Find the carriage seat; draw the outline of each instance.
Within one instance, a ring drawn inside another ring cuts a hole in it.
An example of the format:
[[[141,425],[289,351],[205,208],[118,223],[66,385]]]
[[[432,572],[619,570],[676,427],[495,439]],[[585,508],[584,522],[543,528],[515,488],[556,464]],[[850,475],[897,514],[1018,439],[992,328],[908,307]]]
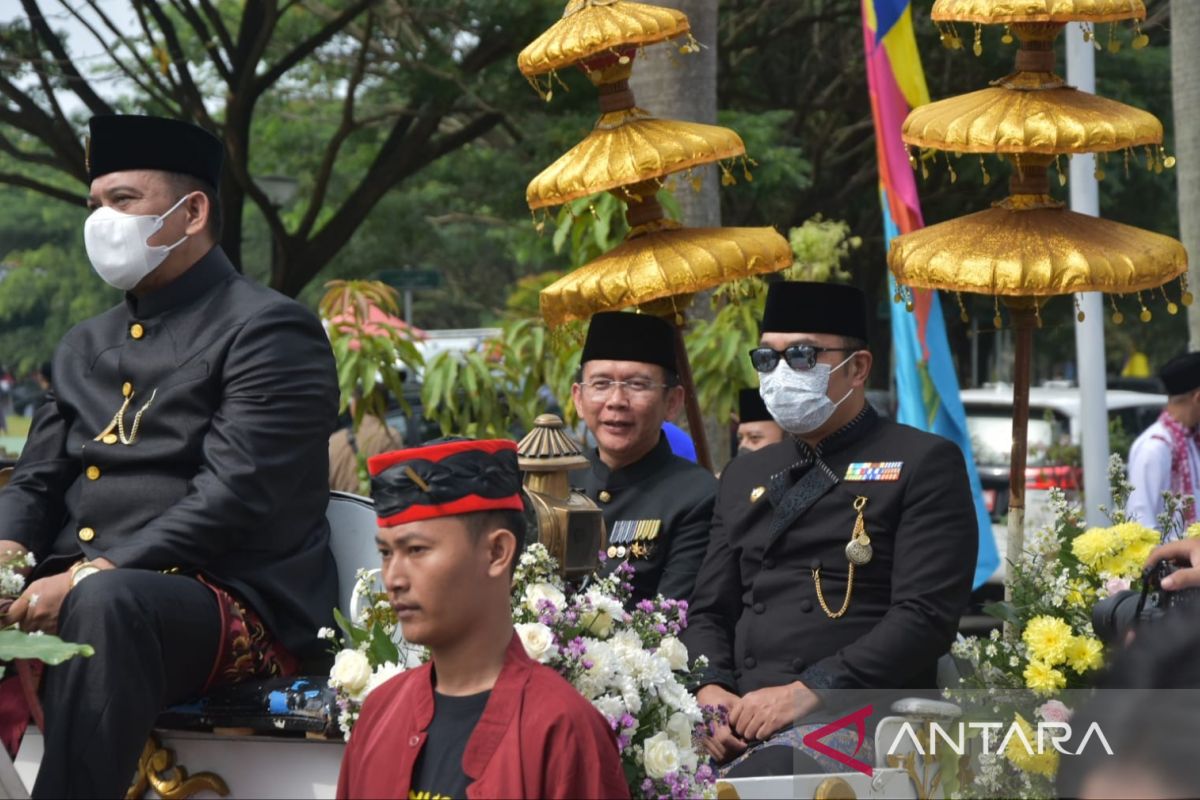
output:
[[[178,730],[227,730],[239,733],[300,733],[319,736],[340,736],[337,723],[338,711],[334,691],[327,685],[328,675],[321,674],[253,681],[222,687],[193,701],[169,707],[159,718],[155,727]],[[330,545],[336,565],[338,580],[338,607],[347,618],[352,618],[351,603],[357,571],[378,566],[378,555],[374,539],[378,524],[371,499],[344,492],[332,491],[326,513],[330,528]]]

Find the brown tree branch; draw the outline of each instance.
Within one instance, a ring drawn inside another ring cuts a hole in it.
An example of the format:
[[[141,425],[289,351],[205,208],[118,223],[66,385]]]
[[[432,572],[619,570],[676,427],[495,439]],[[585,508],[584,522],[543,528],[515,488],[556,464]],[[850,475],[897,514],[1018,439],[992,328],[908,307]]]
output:
[[[232,63],[235,48],[233,40],[219,12],[209,0],[199,0],[200,9],[208,19],[229,59]]]
[[[205,22],[200,16],[193,5],[187,0],[170,0],[172,6],[186,20],[202,43],[212,63],[223,80],[228,84],[232,78],[231,71],[224,61],[222,52]]]
[[[296,232],[300,237],[307,238],[316,222],[324,202],[337,158],[347,138],[359,127],[355,120],[354,110],[357,91],[364,77],[369,49],[368,44],[374,27],[372,15],[368,14],[368,19],[361,37],[361,46],[347,85],[339,125],[326,148],[316,174],[312,193],[307,210]]]
[[[26,176],[12,173],[0,173],[0,183],[29,189],[56,199],[81,207],[85,205],[86,199],[83,195],[74,194],[67,190],[37,180]]]
[[[54,57],[63,73],[72,92],[95,114],[112,114],[112,107],[96,94],[89,83],[78,71],[60,39],[49,26],[36,0],[21,0],[22,6],[37,37]]]
[[[203,122],[213,128],[218,127],[209,115],[204,103],[204,94],[193,79],[183,47],[173,23],[155,0],[135,0],[135,6],[139,11],[144,5],[154,19],[166,42],[166,48],[175,67],[181,87],[185,94],[184,108],[190,111],[193,119]]]
[[[276,82],[288,71],[317,49],[329,41],[371,4],[372,0],[357,0],[335,17],[310,38],[302,42],[282,57],[264,73],[255,80],[253,90],[256,96],[260,95]]]
[[[167,108],[175,107],[172,97],[173,91],[170,85],[156,78],[153,70],[145,72],[132,68],[118,56],[116,50],[97,29],[70,4],[63,5],[78,23],[85,27],[121,72],[144,92]],[[136,49],[123,32],[97,4],[95,0],[87,0],[88,5],[108,30],[132,56],[136,62],[138,58]],[[150,75],[150,83],[144,80],[143,75]]]

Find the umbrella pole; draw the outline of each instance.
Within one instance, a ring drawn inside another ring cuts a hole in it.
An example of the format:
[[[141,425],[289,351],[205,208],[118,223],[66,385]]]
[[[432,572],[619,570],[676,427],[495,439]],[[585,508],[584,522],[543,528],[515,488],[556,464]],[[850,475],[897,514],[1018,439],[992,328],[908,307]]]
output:
[[[681,325],[672,325],[674,333],[674,344],[679,375],[684,392],[685,407],[689,430],[695,446],[699,464],[711,472],[714,471],[707,440],[703,417],[699,406],[697,393],[683,336],[683,329]]]
[[[1036,323],[1035,310],[1031,307],[1011,307],[1011,315],[1015,336],[1015,344],[1012,442],[1010,464],[1010,487],[1006,557],[1010,567],[1019,560],[1024,548],[1024,524],[1030,381],[1033,333]],[[1006,599],[1010,599],[1010,581],[1006,581]]]

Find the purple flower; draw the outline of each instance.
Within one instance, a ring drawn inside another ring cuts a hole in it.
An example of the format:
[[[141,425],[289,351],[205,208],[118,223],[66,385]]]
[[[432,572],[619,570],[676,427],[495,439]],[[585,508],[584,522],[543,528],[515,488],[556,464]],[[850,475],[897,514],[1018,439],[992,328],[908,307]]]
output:
[[[654,610],[654,603],[648,599],[643,599],[636,604],[636,608],[641,611],[648,613],[652,613]]]
[[[627,712],[622,714],[620,721],[620,725],[622,729],[630,729],[637,725],[636,719]]]
[[[605,563],[608,559],[607,553],[604,549],[598,550],[598,557],[601,564]]]
[[[655,625],[655,631],[661,635],[665,635],[668,633],[668,629],[666,625],[660,623]]]
[[[654,784],[653,780],[648,777],[641,783],[641,788],[643,792],[648,794],[654,790]]]
[[[591,659],[583,658],[580,662],[582,667],[586,670],[590,670],[594,667],[594,663]]]

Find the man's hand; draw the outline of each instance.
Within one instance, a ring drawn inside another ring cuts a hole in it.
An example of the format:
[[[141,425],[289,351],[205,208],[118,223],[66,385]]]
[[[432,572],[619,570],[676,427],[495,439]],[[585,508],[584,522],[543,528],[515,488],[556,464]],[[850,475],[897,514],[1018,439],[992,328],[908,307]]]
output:
[[[1182,539],[1162,545],[1151,552],[1145,564],[1147,568],[1162,560],[1174,560],[1181,563],[1185,562],[1190,566],[1178,570],[1162,579],[1162,589],[1169,591],[1173,591],[1200,586],[1200,539]]]
[[[729,761],[746,750],[747,744],[735,736],[728,725],[717,725],[712,737],[704,737],[703,744],[706,751],[720,763]],[[710,684],[701,688],[696,695],[699,704],[715,707],[724,706],[727,710],[733,708],[740,699],[737,695],[716,684]]]
[[[62,604],[71,587],[71,576],[68,571],[34,581],[10,607],[4,617],[4,625],[10,625],[17,622],[24,631],[41,631],[52,634],[57,632],[58,619]]]
[[[820,703],[819,698],[801,682],[797,681],[790,684],[756,690],[747,694],[738,701],[730,712],[730,724],[738,735],[747,742],[763,741],[815,709]]]

